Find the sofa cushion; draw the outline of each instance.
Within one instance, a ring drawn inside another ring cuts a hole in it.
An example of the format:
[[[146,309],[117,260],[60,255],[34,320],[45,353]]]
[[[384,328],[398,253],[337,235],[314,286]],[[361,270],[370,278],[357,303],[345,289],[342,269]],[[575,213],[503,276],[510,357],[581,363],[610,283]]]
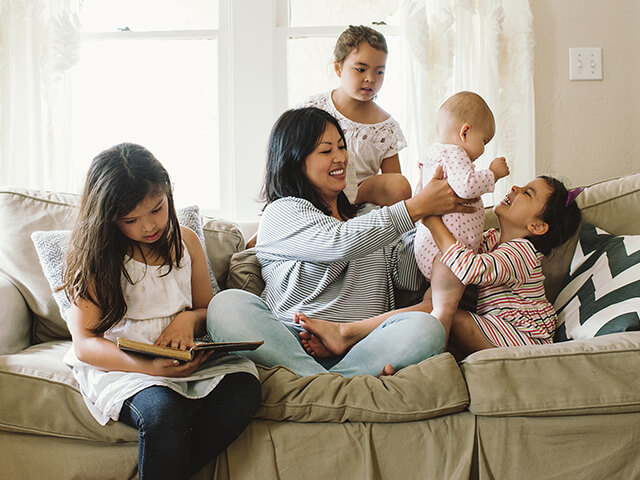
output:
[[[580,339],[618,332],[640,330],[640,235],[615,236],[589,224],[584,223],[571,265],[570,274],[554,305],[558,314],[559,326],[554,340]]]
[[[260,296],[265,287],[265,283],[261,274],[261,266],[258,260],[255,252],[255,248],[251,248],[236,253],[231,257],[229,265],[229,271],[226,284],[227,288],[235,288],[245,290]]]
[[[48,283],[42,272],[34,246],[30,239],[31,232],[38,230],[67,230],[72,228],[77,212],[78,197],[74,195],[16,189],[0,191],[0,246],[0,269],[19,290],[34,315],[32,336],[35,342],[39,342],[57,338],[69,338],[68,330],[60,315],[59,310],[53,297]]]
[[[460,365],[468,387],[470,399],[469,410],[476,415],[497,416],[549,416],[640,412],[640,389],[634,387],[640,384],[640,331],[613,334],[584,340],[578,340],[548,345],[488,349],[477,352],[467,357]]]
[[[217,219],[205,216],[203,219],[203,229],[206,246],[206,252],[217,280],[219,287],[222,289],[228,288],[226,284],[229,271],[229,264],[232,257],[235,253],[242,251],[245,247],[245,242],[244,237],[240,228],[236,223],[223,219]]]
[[[377,378],[370,376],[345,377],[332,373],[324,373],[301,378],[283,366],[269,368],[258,366],[262,386],[262,403],[256,417],[269,420],[305,422],[372,422],[383,423],[413,421],[436,417],[464,410],[469,400],[466,387],[457,363],[449,353],[444,353],[405,368],[392,376]]]
[[[54,341],[32,346],[17,354],[0,356],[0,390],[2,394],[0,405],[0,430],[106,442],[137,441],[137,430],[118,422],[109,422],[104,428],[91,415],[84,402],[70,368],[63,361],[63,357],[71,346],[71,341]]]

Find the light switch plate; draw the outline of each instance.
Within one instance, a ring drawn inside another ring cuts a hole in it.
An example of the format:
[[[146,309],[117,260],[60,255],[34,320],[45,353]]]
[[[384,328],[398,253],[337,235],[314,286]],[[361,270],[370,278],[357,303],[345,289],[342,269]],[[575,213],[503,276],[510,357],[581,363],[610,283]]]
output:
[[[569,48],[569,80],[603,80],[602,55],[602,49],[599,47],[591,48]]]

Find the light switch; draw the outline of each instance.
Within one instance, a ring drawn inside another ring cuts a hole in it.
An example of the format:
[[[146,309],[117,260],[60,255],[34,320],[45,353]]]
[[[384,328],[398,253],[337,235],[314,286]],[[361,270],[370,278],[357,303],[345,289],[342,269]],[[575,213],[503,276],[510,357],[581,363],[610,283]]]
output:
[[[599,47],[591,48],[569,48],[569,76],[570,80],[603,80],[602,57],[602,49]]]

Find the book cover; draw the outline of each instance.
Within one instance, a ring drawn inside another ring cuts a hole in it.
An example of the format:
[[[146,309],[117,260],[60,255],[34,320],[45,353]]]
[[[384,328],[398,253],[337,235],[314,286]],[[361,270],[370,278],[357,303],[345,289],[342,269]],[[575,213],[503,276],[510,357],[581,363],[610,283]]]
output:
[[[153,356],[169,358],[187,362],[192,360],[197,352],[212,349],[217,353],[230,352],[244,350],[254,350],[264,343],[263,341],[235,342],[207,342],[199,343],[189,349],[183,350],[164,346],[160,346],[144,342],[140,342],[122,337],[117,337],[117,346],[122,350]]]

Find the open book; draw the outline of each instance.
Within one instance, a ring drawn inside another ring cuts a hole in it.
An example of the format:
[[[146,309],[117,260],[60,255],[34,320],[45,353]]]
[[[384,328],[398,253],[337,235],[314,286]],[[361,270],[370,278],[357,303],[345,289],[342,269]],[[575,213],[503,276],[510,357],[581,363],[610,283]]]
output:
[[[175,359],[187,362],[192,360],[197,352],[212,349],[217,353],[228,352],[243,350],[254,350],[264,343],[263,341],[235,342],[217,342],[199,343],[189,349],[183,350],[164,346],[160,346],[121,337],[117,337],[117,345],[121,350],[139,353],[148,355]]]

